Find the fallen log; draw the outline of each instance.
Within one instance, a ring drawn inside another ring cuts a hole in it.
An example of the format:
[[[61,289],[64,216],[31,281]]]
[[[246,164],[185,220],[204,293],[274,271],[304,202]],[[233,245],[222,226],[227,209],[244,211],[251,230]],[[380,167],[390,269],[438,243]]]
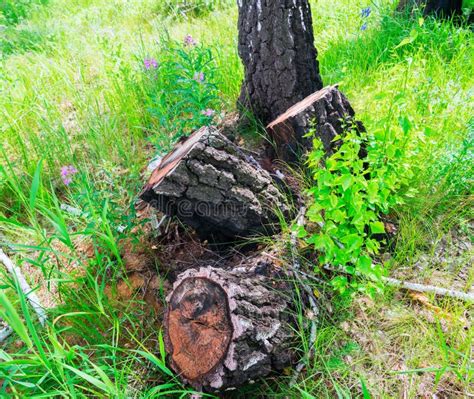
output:
[[[250,259],[249,266],[240,267],[229,270],[210,267],[188,270],[179,276],[171,293],[167,298],[168,308],[165,320],[165,343],[171,366],[181,379],[198,389],[206,391],[223,391],[270,374],[274,370],[281,370],[291,364],[293,354],[291,350],[295,337],[294,330],[290,326],[289,314],[291,299],[286,296],[289,291],[286,283],[274,278],[271,263],[259,263]]]
[[[226,240],[264,232],[271,232],[278,229],[278,220],[275,210],[279,209],[283,214],[287,212],[284,196],[274,183],[269,173],[217,130],[211,127],[203,127],[177,146],[161,160],[139,197],[170,216],[175,216],[185,224],[194,228],[201,238],[210,238],[221,242]]]
[[[279,158],[289,162],[297,162],[304,151],[311,148],[312,139],[304,136],[312,129],[322,142],[326,153],[330,154],[342,144],[340,140],[334,140],[338,135],[342,135],[346,129],[356,128],[360,131],[364,130],[362,123],[355,120],[355,113],[347,98],[339,90],[336,86],[328,86],[310,95],[290,108],[267,126],[267,131],[275,143],[276,153]]]

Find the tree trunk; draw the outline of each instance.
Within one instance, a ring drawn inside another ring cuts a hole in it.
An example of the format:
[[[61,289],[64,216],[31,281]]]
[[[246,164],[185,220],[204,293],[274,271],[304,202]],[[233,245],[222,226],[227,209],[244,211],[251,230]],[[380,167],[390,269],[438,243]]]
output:
[[[327,154],[331,154],[341,144],[340,140],[334,141],[335,136],[344,134],[345,129],[356,128],[360,131],[364,130],[363,124],[354,119],[355,113],[347,98],[340,92],[336,86],[329,86],[312,94],[286,111],[267,126],[267,130],[275,142],[278,157],[284,160],[293,162],[298,160],[304,151],[311,148],[312,139],[304,137],[310,130],[314,129],[316,136],[320,138]]]
[[[249,110],[259,119],[266,124],[295,104],[322,87],[322,81],[320,76],[316,50],[314,44],[311,10],[307,0],[238,0],[239,10],[239,39],[238,48],[245,70],[245,76],[239,100],[240,105]]]
[[[258,233],[275,231],[278,227],[278,219],[275,212],[278,208],[284,215],[287,211],[284,197],[273,181],[269,173],[259,166],[257,162],[244,154],[242,150],[227,139],[214,128],[204,127],[194,133],[165,157],[154,171],[140,196],[144,200],[168,215],[177,217],[184,223],[194,228],[200,236],[222,242],[237,237],[243,237]]]
[[[462,0],[401,0],[397,8],[398,11],[402,11],[406,9],[410,9],[416,6],[417,7],[423,10],[425,16],[429,15],[433,15],[437,17],[444,18],[458,17],[463,15],[462,8]]]
[[[273,370],[281,370],[290,364],[293,356],[290,349],[294,341],[294,331],[289,324],[289,315],[291,299],[285,296],[288,287],[274,278],[273,265],[267,261],[259,261],[251,258],[245,266],[228,270],[211,267],[188,270],[179,276],[171,293],[167,298],[168,308],[165,320],[165,342],[172,369],[184,380],[196,388],[208,391],[226,390],[267,375]]]

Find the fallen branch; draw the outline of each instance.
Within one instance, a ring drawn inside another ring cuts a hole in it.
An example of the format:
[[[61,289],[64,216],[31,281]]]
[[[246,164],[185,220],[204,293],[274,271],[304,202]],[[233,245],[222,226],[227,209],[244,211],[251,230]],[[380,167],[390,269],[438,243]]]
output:
[[[437,286],[427,285],[409,282],[398,280],[394,278],[382,277],[382,280],[388,285],[393,287],[397,287],[414,291],[422,292],[427,293],[433,293],[437,295],[450,297],[470,302],[474,302],[474,294],[467,293],[460,291],[438,287]]]
[[[47,319],[45,311],[40,302],[38,297],[33,291],[20,270],[3,251],[4,250],[0,249],[0,260],[5,266],[10,274],[12,274],[15,280],[18,284],[20,288],[36,313],[38,317],[40,323],[43,327]]]
[[[449,289],[444,288],[431,285],[427,285],[416,283],[399,280],[394,278],[386,277],[381,277],[381,280],[389,286],[394,287],[406,289],[419,292],[429,293],[433,293],[437,295],[450,297],[470,302],[474,302],[474,294],[467,293],[460,291]],[[341,272],[346,273],[342,268],[338,269],[328,265],[324,265],[324,269],[333,272]]]
[[[312,314],[309,318],[311,322],[311,327],[308,352],[300,361],[297,365],[289,386],[291,386],[295,384],[307,360],[309,360],[312,356],[313,349],[316,339],[317,330],[316,317],[318,315],[319,311],[318,305],[312,289],[305,283],[301,277],[301,266],[297,246],[297,241],[298,229],[292,231],[290,240],[291,248],[291,252],[293,260],[293,267],[291,272],[308,296],[308,300],[311,308]],[[298,228],[304,226],[304,217],[306,212],[306,208],[303,205],[298,213],[296,225]]]
[[[4,341],[12,334],[13,330],[11,327],[8,326],[0,330],[0,343],[2,343]]]

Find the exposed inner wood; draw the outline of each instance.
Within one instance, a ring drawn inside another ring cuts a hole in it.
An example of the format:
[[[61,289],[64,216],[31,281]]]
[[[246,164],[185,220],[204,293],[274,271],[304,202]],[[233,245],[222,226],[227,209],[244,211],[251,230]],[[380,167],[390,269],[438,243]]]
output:
[[[274,370],[281,370],[290,364],[293,356],[292,348],[294,336],[294,332],[289,322],[292,297],[288,292],[289,285],[278,277],[273,263],[261,256],[254,256],[247,259],[236,267],[228,269],[218,268],[210,266],[187,270],[178,277],[172,292],[168,297],[168,310],[165,326],[165,341],[171,360],[170,366],[188,383],[198,389],[209,391],[220,391],[240,385],[256,378],[268,375]]]
[[[286,121],[290,118],[295,116],[302,112],[312,105],[315,102],[320,99],[328,93],[332,87],[326,87],[312,94],[301,101],[297,103],[291,107],[285,112],[267,126],[268,129],[272,129],[275,126]]]
[[[213,370],[223,359],[227,351],[233,332],[228,306],[227,296],[223,289],[216,283],[206,278],[185,279],[174,292],[169,303],[168,324],[168,333],[171,345],[172,360],[175,366],[186,379],[193,380],[198,380]]]
[[[162,182],[164,178],[176,168],[179,163],[192,149],[199,141],[206,132],[207,130],[205,126],[190,135],[188,139],[184,143],[180,143],[168,154],[162,159],[159,165],[153,172],[147,184],[146,188],[150,188]]]
[[[305,135],[313,128],[315,136],[322,141],[325,151],[329,154],[340,145],[342,141],[335,139],[339,135],[343,135],[346,129],[356,128],[360,131],[364,130],[363,125],[354,119],[354,110],[345,96],[340,92],[336,86],[328,86],[310,95],[287,110],[267,126],[267,131],[274,141],[277,155],[280,159],[291,162],[299,161],[303,153],[312,147],[312,138]]]

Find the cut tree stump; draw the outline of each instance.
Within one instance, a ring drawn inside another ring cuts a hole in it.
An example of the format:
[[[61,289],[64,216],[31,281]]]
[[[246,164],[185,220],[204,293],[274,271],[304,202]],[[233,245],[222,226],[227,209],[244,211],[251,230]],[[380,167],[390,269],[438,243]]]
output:
[[[294,330],[290,326],[290,309],[291,299],[285,296],[291,291],[287,285],[275,279],[271,263],[249,260],[248,265],[229,270],[212,267],[188,270],[179,276],[171,293],[167,298],[168,308],[165,320],[165,343],[171,366],[181,379],[198,389],[206,391],[219,391],[226,390],[267,375],[276,370],[281,370],[291,364],[293,356],[291,348],[294,343]]]
[[[312,142],[311,138],[304,137],[313,127],[316,135],[320,138],[324,146],[326,153],[330,154],[341,145],[341,140],[333,141],[336,136],[343,134],[346,129],[355,127],[360,131],[364,130],[362,123],[354,120],[355,113],[347,98],[339,90],[336,86],[328,86],[310,95],[290,108],[267,126],[267,131],[274,141],[278,158],[291,162],[297,162],[304,151],[311,148]]]
[[[275,211],[280,210],[284,215],[287,211],[284,196],[274,183],[269,173],[250,157],[213,127],[203,127],[177,146],[174,150],[164,157],[152,174],[140,197],[167,215],[175,216],[185,224],[194,228],[201,238],[211,239],[220,242],[259,233],[275,231],[278,227],[278,219]]]

